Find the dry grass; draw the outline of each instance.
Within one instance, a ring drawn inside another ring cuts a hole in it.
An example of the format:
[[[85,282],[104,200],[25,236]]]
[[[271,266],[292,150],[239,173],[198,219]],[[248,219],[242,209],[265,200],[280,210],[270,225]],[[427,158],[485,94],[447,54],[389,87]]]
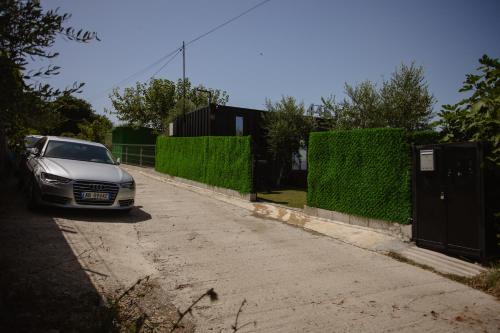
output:
[[[469,284],[471,287],[482,290],[490,294],[495,296],[496,298],[500,300],[500,264],[496,264],[491,267],[488,271],[482,273],[477,276],[470,279]]]
[[[99,332],[128,333],[176,332],[177,333],[190,333],[194,332],[194,324],[188,320],[183,321],[182,325],[177,324],[179,317],[179,311],[172,305],[170,301],[156,281],[146,278],[138,281],[136,284],[119,295],[108,299],[108,303],[105,310],[101,312],[101,316],[95,318],[100,325]]]

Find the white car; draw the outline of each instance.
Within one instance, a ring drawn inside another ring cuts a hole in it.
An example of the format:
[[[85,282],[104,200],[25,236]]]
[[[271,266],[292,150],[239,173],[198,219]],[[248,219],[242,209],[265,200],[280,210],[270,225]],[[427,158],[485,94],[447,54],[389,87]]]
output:
[[[135,183],[133,177],[118,166],[119,162],[115,162],[109,150],[101,144],[88,141],[62,137],[47,136],[38,140],[30,152],[27,162],[29,174],[27,189],[29,206],[46,205],[74,208],[130,210],[134,206],[135,192]]]

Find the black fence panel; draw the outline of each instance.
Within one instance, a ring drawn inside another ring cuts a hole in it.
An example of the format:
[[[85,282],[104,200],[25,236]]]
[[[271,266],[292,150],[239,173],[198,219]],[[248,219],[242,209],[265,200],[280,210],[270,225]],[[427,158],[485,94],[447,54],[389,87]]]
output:
[[[478,143],[457,143],[420,146],[414,148],[413,161],[413,236],[418,246],[473,259],[484,261],[499,255],[500,232],[495,212],[500,212],[498,195],[493,188],[498,188],[498,178],[494,169],[485,168],[483,146]]]

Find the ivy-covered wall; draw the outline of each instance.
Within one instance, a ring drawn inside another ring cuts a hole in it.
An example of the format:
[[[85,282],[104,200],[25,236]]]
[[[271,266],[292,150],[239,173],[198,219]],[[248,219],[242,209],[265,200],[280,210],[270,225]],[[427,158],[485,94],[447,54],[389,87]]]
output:
[[[365,129],[315,133],[311,133],[309,144],[309,163],[307,204],[310,206],[355,215],[385,220],[405,224],[411,223],[411,159],[410,138],[403,129]],[[423,134],[422,138],[428,138],[430,134]],[[423,140],[420,135],[417,141]]]
[[[232,189],[244,194],[252,192],[253,188],[251,141],[250,137],[216,137],[212,136],[200,137],[173,137],[159,136],[157,140],[155,169],[159,172],[204,183],[210,185]]]

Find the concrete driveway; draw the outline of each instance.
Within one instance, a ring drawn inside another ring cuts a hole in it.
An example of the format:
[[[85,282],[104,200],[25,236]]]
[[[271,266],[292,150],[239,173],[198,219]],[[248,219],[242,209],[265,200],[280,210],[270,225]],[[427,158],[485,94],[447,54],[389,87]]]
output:
[[[79,261],[99,290],[105,291],[132,284],[136,279],[149,275],[156,279],[162,292],[167,294],[178,308],[182,311],[209,288],[214,288],[220,297],[218,301],[203,300],[194,309],[192,318],[199,332],[231,332],[240,305],[246,300],[238,319],[238,326],[250,323],[239,332],[500,332],[500,303],[491,296],[424,270],[394,260],[388,257],[340,242],[336,240],[276,221],[261,218],[246,210],[197,193],[152,179],[132,169],[137,185],[137,209],[122,223],[113,223],[107,217],[62,213],[55,219],[60,228],[73,231],[64,234],[75,254],[91,248],[93,256]]]

